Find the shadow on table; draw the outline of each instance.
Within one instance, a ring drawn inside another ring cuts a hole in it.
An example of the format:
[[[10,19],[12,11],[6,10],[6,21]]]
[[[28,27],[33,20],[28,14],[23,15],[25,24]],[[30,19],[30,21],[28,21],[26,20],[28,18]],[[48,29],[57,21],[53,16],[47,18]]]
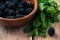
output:
[[[4,27],[4,31],[6,31],[6,33],[14,33],[19,32],[22,27],[18,26],[19,27]]]

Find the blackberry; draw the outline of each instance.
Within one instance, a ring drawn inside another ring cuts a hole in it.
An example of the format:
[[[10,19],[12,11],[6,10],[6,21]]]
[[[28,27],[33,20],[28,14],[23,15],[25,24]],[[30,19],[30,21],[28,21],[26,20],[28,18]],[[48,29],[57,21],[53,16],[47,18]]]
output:
[[[16,14],[14,10],[9,10],[8,14],[11,16],[14,16]]]
[[[18,12],[15,16],[15,18],[20,18],[21,16]]]
[[[0,10],[0,18],[2,16],[2,12]]]
[[[34,9],[30,8],[26,8],[26,11],[24,12],[29,13]]]
[[[6,8],[7,6],[8,8],[8,5],[12,2],[10,1],[5,1]]]
[[[55,29],[52,27],[48,29],[48,33],[51,37],[52,36],[55,34]]]
[[[13,19],[15,17],[13,16],[5,16],[5,18]]]
[[[5,8],[5,4],[1,4],[0,7],[0,11],[1,11],[5,10],[6,6]]]
[[[25,1],[21,1],[23,2],[19,3],[25,7],[27,7],[27,2]]]
[[[23,5],[19,4],[18,7],[19,8],[23,8]]]
[[[17,8],[16,7],[16,3],[14,2],[12,2],[8,4],[8,8],[13,9]]]
[[[24,14],[25,10],[22,8],[18,9],[17,9],[20,14]]]
[[[20,2],[24,0],[18,0]]]
[[[35,8],[34,7],[33,3],[29,2],[28,4],[27,2],[27,7],[31,8]]]

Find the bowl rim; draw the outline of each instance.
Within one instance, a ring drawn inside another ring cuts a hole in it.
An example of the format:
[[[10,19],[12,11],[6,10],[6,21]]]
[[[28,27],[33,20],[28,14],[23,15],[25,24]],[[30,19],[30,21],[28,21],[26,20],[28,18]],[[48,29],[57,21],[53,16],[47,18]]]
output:
[[[1,20],[11,20],[9,21],[13,20],[11,21],[23,19],[27,18],[33,14],[34,14],[35,11],[36,13],[37,7],[37,2],[38,1],[34,0],[34,8],[32,12],[31,12],[27,15],[23,17],[19,18],[12,19],[4,18],[0,17]]]

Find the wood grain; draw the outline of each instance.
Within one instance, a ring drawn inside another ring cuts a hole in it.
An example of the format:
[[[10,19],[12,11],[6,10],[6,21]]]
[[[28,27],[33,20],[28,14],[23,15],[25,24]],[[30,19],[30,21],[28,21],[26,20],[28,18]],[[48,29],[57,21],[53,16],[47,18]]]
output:
[[[23,32],[24,28],[18,28],[20,27],[15,28],[11,28],[0,26],[0,40],[32,40],[32,37],[28,37],[26,33]]]
[[[23,32],[24,28],[25,27],[21,28],[17,27],[19,28],[11,28],[0,26],[0,40],[32,40],[32,37],[28,37],[26,33]],[[47,33],[47,37],[45,38],[39,37],[35,37],[35,39],[33,40],[60,40],[60,22],[58,23],[54,23],[53,25],[55,29],[55,33],[56,32],[54,36],[52,37],[50,37]]]

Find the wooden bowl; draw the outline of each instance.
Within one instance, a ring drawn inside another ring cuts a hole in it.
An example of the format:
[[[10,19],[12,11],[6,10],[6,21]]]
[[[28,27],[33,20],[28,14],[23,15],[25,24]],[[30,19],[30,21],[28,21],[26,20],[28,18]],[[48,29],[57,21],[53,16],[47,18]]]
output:
[[[34,16],[37,9],[37,1],[35,0],[25,0],[28,2],[32,2],[34,4],[34,8],[32,12],[25,16],[20,18],[13,19],[9,19],[0,17],[0,25],[5,26],[11,27],[18,26],[23,26],[24,25],[31,20]]]

